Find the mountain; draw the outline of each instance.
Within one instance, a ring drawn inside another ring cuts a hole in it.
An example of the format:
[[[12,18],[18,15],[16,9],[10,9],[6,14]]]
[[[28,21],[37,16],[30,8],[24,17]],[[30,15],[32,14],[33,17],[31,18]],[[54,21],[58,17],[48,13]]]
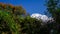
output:
[[[41,21],[44,22],[53,21],[53,18],[52,17],[48,17],[48,16],[37,13],[34,13],[30,16],[33,18],[35,18],[39,20],[43,20]]]

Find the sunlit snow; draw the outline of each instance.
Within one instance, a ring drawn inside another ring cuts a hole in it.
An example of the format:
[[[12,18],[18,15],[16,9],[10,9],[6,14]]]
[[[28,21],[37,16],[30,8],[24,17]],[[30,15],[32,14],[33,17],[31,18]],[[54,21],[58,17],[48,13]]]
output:
[[[39,20],[40,19],[44,22],[48,22],[48,21],[53,19],[54,18],[48,17],[48,16],[37,13],[35,13],[30,16],[33,18],[35,18]]]

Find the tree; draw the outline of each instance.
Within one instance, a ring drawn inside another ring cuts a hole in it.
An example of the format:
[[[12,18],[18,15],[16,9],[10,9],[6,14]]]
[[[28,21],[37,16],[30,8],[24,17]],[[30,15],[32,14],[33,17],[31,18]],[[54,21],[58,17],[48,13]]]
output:
[[[14,6],[10,4],[6,4],[0,3],[0,10],[9,12],[15,15],[26,15],[26,10],[22,8],[24,7],[21,6]]]
[[[50,14],[52,14],[53,19],[54,17],[55,23],[54,21],[55,25],[56,26],[52,26],[55,28],[52,29],[55,29],[55,34],[59,34],[60,26],[60,5],[59,7],[60,3],[59,5],[60,1],[60,0],[47,0],[47,9]]]
[[[6,26],[8,26],[9,28],[6,27],[5,26],[2,27],[6,30],[8,29],[9,30],[15,33],[15,34],[18,34],[18,26],[11,15],[7,13],[6,12],[0,11],[0,17],[1,18],[0,20],[2,23],[5,23]],[[0,24],[0,25],[4,25],[4,24]],[[5,29],[5,28],[7,28],[7,29]],[[3,29],[2,31],[4,31]],[[3,19],[3,20],[2,20]],[[4,27],[5,27],[5,28]]]
[[[52,15],[56,20],[58,23],[59,21],[60,17],[59,19],[60,15],[59,17],[60,13],[60,11],[59,2],[60,0],[49,0],[47,3],[47,9]],[[58,17],[58,18],[57,19],[57,17]]]
[[[3,7],[1,3],[0,5],[0,9],[1,7],[0,12],[0,34],[40,34],[41,23],[43,23],[41,21],[34,18],[31,18],[30,15],[26,15],[25,17],[26,12],[25,11],[22,7],[23,6],[16,6],[8,5],[4,4]],[[7,6],[4,6],[5,5]],[[2,8],[3,8],[3,9],[2,10]],[[10,13],[10,11],[11,11],[11,12]]]

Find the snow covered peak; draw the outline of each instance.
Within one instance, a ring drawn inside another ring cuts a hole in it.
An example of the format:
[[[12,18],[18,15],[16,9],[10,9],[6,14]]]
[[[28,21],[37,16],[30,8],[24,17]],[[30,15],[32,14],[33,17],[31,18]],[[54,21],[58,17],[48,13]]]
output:
[[[49,20],[53,20],[52,19],[50,16],[48,19],[48,16],[36,13],[35,13],[30,16],[33,18],[35,18],[39,20],[40,19],[44,22],[48,22]]]

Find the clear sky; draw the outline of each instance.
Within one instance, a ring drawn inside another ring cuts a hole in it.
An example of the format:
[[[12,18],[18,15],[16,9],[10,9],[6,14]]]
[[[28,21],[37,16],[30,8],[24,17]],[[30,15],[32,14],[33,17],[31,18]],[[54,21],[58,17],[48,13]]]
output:
[[[5,3],[7,3],[15,5],[22,5],[24,9],[26,9],[27,12],[31,14],[36,13],[44,14],[44,12],[46,9],[45,5],[44,7],[45,1],[46,0],[0,0],[0,2]]]

